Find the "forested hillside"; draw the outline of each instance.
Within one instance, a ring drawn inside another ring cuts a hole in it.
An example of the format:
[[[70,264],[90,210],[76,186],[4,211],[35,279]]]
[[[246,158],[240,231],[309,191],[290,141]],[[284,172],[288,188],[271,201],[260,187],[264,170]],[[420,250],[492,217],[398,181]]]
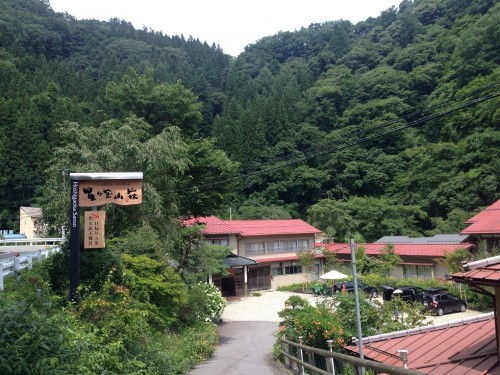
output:
[[[168,36],[152,30],[135,30],[129,22],[115,19],[108,22],[75,20],[71,15],[54,13],[46,0],[0,0],[0,227],[16,227],[18,206],[42,205],[49,220],[62,224],[65,219],[67,172],[141,171],[145,172],[146,207],[137,208],[129,224],[193,214],[232,214],[241,218],[302,217],[334,237],[356,234],[369,241],[386,234],[418,235],[459,231],[470,214],[500,198],[499,111],[500,5],[492,0],[405,0],[398,6],[357,24],[336,20],[262,38],[234,60],[219,47],[181,36]],[[117,208],[110,234],[119,234],[126,219]]]

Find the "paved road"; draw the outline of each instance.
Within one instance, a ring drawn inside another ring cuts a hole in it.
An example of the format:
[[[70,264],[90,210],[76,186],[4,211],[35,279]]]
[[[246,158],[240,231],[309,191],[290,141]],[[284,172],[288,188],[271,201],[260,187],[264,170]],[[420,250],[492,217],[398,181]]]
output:
[[[219,325],[220,343],[213,357],[209,360],[192,371],[191,375],[275,375],[290,374],[280,365],[273,361],[271,352],[275,339],[275,333],[281,320],[277,313],[283,309],[286,300],[295,293],[272,291],[263,291],[260,296],[249,296],[229,301],[222,317],[224,321]],[[482,313],[468,309],[465,313],[446,314],[440,317],[428,317],[426,321],[430,324],[462,319]],[[323,298],[305,294],[298,294],[302,297],[308,299],[313,306]]]
[[[284,302],[295,293],[271,291],[263,291],[260,296],[251,296],[230,300],[222,316],[223,322],[219,325],[220,343],[213,357],[205,363],[199,366],[192,371],[191,375],[279,375],[290,374],[280,365],[272,360],[272,349],[280,320],[277,312],[284,309]],[[307,297],[313,304],[316,298]]]
[[[220,342],[214,356],[209,360],[192,371],[191,375],[271,375],[288,374],[281,365],[273,361],[271,352],[275,339],[273,333],[277,331],[278,323],[272,322],[242,321],[223,321],[219,326],[220,338]]]

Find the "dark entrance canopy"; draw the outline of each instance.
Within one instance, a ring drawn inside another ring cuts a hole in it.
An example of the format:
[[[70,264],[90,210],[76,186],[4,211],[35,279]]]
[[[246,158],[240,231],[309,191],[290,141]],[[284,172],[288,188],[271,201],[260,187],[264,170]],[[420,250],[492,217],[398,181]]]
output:
[[[224,258],[224,263],[229,267],[239,267],[253,265],[257,264],[258,263],[254,260],[244,257],[236,255],[231,253],[232,254],[230,254]]]

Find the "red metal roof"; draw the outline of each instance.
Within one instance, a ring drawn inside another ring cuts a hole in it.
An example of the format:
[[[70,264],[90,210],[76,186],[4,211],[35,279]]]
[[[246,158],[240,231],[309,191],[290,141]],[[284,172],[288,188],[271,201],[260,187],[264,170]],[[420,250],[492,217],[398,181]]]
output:
[[[500,234],[500,200],[496,201],[496,202],[468,220],[467,219],[466,224],[472,224],[460,233],[462,234]]]
[[[318,229],[299,219],[292,219],[288,220],[233,220],[229,222],[232,226],[237,228],[241,231],[240,233],[243,237],[256,236],[290,235],[299,235],[308,234],[312,235],[320,233]]]
[[[200,217],[187,219],[183,221],[184,225],[188,226],[195,225],[205,225],[205,228],[201,231],[205,235],[220,235],[239,234],[242,232],[233,226],[230,221],[224,221],[214,216],[207,217]]]
[[[494,314],[490,313],[457,321],[444,323],[381,335],[363,338],[363,349],[365,358],[392,365],[403,367],[397,351],[403,349],[408,350],[408,368],[432,375],[458,375],[481,374],[500,375],[500,368],[498,363],[496,343]],[[359,349],[357,344],[345,347],[347,351],[358,354]]]
[[[188,226],[197,224],[206,226],[202,232],[206,235],[238,234],[244,237],[253,236],[295,235],[301,235],[308,234],[313,235],[321,232],[314,227],[299,219],[283,220],[232,220],[230,221],[222,220],[214,216],[208,217],[200,217],[183,220],[183,223]]]
[[[496,286],[500,286],[500,256],[496,256],[469,263],[464,266],[466,270],[465,272],[455,273],[451,275],[452,279],[457,282],[464,283],[471,285]]]
[[[452,253],[460,249],[468,249],[474,245],[466,243],[462,243],[460,244],[394,244],[394,250],[397,255],[402,256],[412,256],[435,257],[442,257],[447,253]],[[325,250],[341,254],[350,254],[350,246],[346,243],[337,243],[325,245]],[[364,247],[366,255],[380,255],[381,251],[387,244],[357,244],[356,247]]]
[[[296,255],[286,254],[287,255],[279,256],[255,256],[251,258],[260,263],[282,262],[284,261],[296,261],[300,258]],[[324,254],[315,254],[315,259],[324,258]]]

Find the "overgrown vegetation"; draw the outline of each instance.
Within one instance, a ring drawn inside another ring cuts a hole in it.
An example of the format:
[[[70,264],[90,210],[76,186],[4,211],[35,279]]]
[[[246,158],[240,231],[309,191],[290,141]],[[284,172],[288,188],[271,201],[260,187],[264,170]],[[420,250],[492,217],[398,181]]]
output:
[[[285,303],[285,309],[278,313],[282,320],[273,351],[276,358],[280,356],[279,350],[281,346],[280,341],[283,337],[295,342],[301,342],[305,345],[328,350],[327,340],[333,340],[333,349],[340,352],[344,346],[351,343],[351,337],[358,337],[354,294],[346,293],[339,293],[334,296],[324,298],[314,307],[309,304],[307,300],[298,296],[292,296]],[[360,318],[364,337],[373,335],[422,326],[425,318],[421,311],[421,306],[417,304],[410,304],[398,298],[383,304],[370,300],[363,294],[360,298]]]
[[[111,273],[99,290],[93,290],[88,286],[82,286],[82,301],[79,305],[69,304],[65,297],[56,295],[48,282],[53,264],[58,258],[51,258],[42,264],[36,264],[32,271],[23,271],[17,279],[9,278],[4,292],[0,292],[0,325],[2,341],[0,348],[0,373],[5,374],[94,374],[98,373],[119,374],[185,374],[195,365],[210,357],[218,342],[218,333],[212,319],[219,315],[226,304],[217,288],[193,285],[188,295],[186,286],[175,273],[168,274],[153,267],[165,268],[153,263],[139,272],[128,267],[122,284],[115,283]],[[131,257],[126,257],[125,263],[132,261]],[[146,259],[134,259],[138,261],[151,262]],[[182,319],[178,314],[182,310]]]
[[[46,0],[0,0],[0,227],[17,229],[19,206],[40,206],[54,236],[67,222],[69,172],[143,171],[143,204],[132,207],[106,206],[106,251],[82,251],[80,305],[67,305],[69,249],[65,248],[42,267],[23,274],[0,294],[0,328],[7,344],[0,346],[2,373],[182,373],[194,362],[209,355],[216,340],[214,328],[203,321],[220,313],[220,299],[198,284],[210,274],[224,274],[227,248],[204,244],[199,226],[184,228],[181,218],[216,214],[227,217],[230,206],[237,218],[304,218],[328,235],[341,240],[353,235],[357,242],[371,241],[383,235],[418,235],[461,231],[466,218],[500,197],[498,106],[500,4],[490,0],[405,0],[399,5],[363,22],[333,21],[263,38],[233,60],[218,46],[144,29],[136,31],[129,22],[116,19],[105,22],[74,19],[71,15],[54,13]],[[360,256],[361,268],[382,270],[397,259],[388,248],[381,264]],[[284,314],[318,314],[318,321],[325,319],[326,311],[312,312],[305,306]],[[440,115],[436,119],[410,123],[429,114]]]

